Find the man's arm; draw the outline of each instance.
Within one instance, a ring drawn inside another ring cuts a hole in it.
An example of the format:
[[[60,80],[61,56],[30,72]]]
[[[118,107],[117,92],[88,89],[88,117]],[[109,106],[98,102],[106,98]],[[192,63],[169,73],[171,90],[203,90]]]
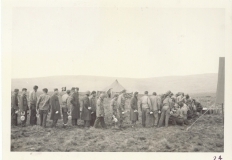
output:
[[[41,96],[39,96],[39,98],[37,102],[36,109],[38,110],[39,109],[39,105],[41,100]]]

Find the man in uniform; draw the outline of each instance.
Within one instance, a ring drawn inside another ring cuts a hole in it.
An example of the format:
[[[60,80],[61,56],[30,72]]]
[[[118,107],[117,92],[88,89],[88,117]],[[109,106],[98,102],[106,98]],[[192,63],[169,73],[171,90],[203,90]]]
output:
[[[105,114],[104,111],[104,99],[105,95],[103,94],[102,93],[97,101],[96,114],[97,117],[95,121],[94,127],[97,128],[100,122],[102,128],[105,128],[106,127],[104,119]]]
[[[121,129],[123,121],[125,118],[125,114],[124,116],[125,112],[125,100],[126,102],[125,96],[126,90],[123,90],[119,96],[117,100],[118,109],[119,119],[119,126]]]
[[[54,92],[50,99],[51,113],[50,121],[51,120],[53,120],[52,127],[51,125],[52,128],[55,127],[58,121],[58,119],[61,119],[60,109],[60,105],[58,95],[59,93],[57,87],[56,89],[55,87]]]
[[[68,113],[70,110],[70,108],[68,106],[68,101],[70,94],[70,90],[68,90],[67,89],[66,94],[65,93],[62,97],[62,108],[63,122],[63,127],[65,128],[67,126],[68,120]]]
[[[36,109],[37,98],[37,94],[38,86],[35,85],[33,88],[33,91],[30,92],[29,96],[29,100],[30,116],[30,125],[37,125]]]
[[[89,128],[90,127],[91,113],[91,109],[89,100],[90,92],[91,91],[87,91],[85,94],[85,95],[81,100],[81,119],[84,120],[84,126],[85,128]]]
[[[46,124],[48,112],[50,112],[50,107],[51,109],[50,102],[50,96],[48,94],[48,89],[46,88],[43,89],[43,94],[40,95],[37,103],[37,110],[39,110],[40,118],[40,126],[44,126],[42,127],[46,128]]]
[[[142,126],[145,127],[149,127],[149,122],[150,118],[149,120],[150,115],[151,101],[148,95],[148,91],[145,91],[144,94],[143,98],[142,96],[140,102],[140,106],[142,113]]]
[[[112,108],[112,118],[114,126],[115,128],[117,125],[117,123],[119,118],[118,117],[117,104],[118,94],[114,94],[113,98],[110,103],[110,107]]]
[[[79,93],[78,93],[76,88],[74,87],[72,87],[71,92],[70,98],[71,108],[72,124],[73,126],[77,126],[77,121],[80,117],[80,108],[78,107],[79,105]]]
[[[150,114],[151,121],[150,122],[152,127],[155,126],[157,127],[158,123],[158,111],[160,111],[160,105],[159,105],[160,103],[158,98],[156,92],[155,93],[154,91],[152,96],[150,96],[151,104],[150,112],[151,110],[152,114]]]
[[[24,120],[21,120],[22,127],[25,127],[26,126],[27,116],[27,112],[29,108],[28,105],[27,97],[26,92],[27,94],[27,89],[25,88],[22,89],[22,94],[20,98],[20,103],[19,107],[21,116],[24,116],[25,117]]]
[[[135,92],[132,98],[131,97],[130,106],[130,119],[132,123],[132,128],[134,128],[136,124],[136,121],[138,121],[138,92]]]
[[[11,97],[11,125],[17,126],[18,124],[18,120],[17,122],[18,116],[18,109],[19,111],[18,102],[18,97],[19,89],[15,89],[13,95]]]
[[[96,95],[96,91],[92,91],[90,98],[89,97],[90,101],[91,113],[91,117],[90,126],[94,126],[94,125],[96,118],[96,102],[97,104]]]

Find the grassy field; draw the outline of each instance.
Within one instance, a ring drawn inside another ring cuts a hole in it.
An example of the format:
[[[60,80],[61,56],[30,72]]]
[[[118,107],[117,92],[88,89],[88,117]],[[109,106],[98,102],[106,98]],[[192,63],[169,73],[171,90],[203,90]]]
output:
[[[107,129],[99,129],[91,128],[87,130],[83,129],[83,127],[72,127],[69,120],[69,126],[65,129],[62,128],[62,120],[59,120],[57,128],[50,128],[52,122],[48,119],[47,128],[43,128],[38,125],[36,126],[28,126],[23,128],[19,127],[11,127],[11,151],[45,152],[224,152],[224,127],[221,114],[215,115],[204,115],[190,130],[186,131],[187,126],[173,126],[171,125],[167,128],[142,128],[141,121],[141,112],[140,114],[139,121],[136,129],[132,128],[129,119],[129,108],[127,107],[126,118],[123,129],[119,130],[112,127],[111,116],[111,110],[109,106],[110,99],[105,99],[105,110],[106,114],[105,121],[108,127]],[[215,99],[215,94],[209,95],[212,97],[205,97],[209,94],[204,94],[202,95],[191,95],[198,99],[205,106],[208,99],[212,105]],[[126,106],[129,105],[129,100],[127,100]],[[83,123],[80,119],[79,123],[80,125]]]

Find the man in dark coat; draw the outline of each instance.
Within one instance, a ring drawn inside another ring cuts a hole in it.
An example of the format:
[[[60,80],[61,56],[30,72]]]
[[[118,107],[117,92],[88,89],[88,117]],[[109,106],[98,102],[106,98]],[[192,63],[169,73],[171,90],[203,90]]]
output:
[[[122,128],[123,122],[125,118],[125,114],[124,116],[125,112],[125,107],[126,97],[125,99],[126,90],[123,90],[119,96],[118,97],[117,102],[118,108],[119,122],[119,128]]]
[[[105,114],[104,111],[104,106],[103,102],[104,104],[104,99],[105,95],[103,94],[102,93],[97,101],[97,105],[96,112],[97,119],[95,121],[94,127],[97,128],[99,124],[100,123],[101,123],[101,127],[104,128],[106,127],[104,119]]]
[[[91,112],[91,117],[90,126],[94,126],[94,125],[96,118],[96,102],[97,104],[96,95],[96,91],[92,91],[90,98],[90,102]]]
[[[135,124],[136,126],[136,121],[138,121],[138,92],[135,92],[132,99],[131,98],[130,104],[130,108],[131,106],[130,111],[130,119],[132,122],[132,126],[133,128]]]
[[[70,103],[72,120],[72,125],[75,126],[73,125],[77,126],[77,121],[80,117],[80,113],[79,100],[79,93],[78,93],[76,88],[74,87],[73,86],[71,90],[70,101],[69,99]]]
[[[89,99],[90,91],[87,91],[85,95],[81,100],[81,119],[84,120],[84,127],[90,128],[88,127],[90,127],[91,113],[91,109]]]
[[[15,89],[13,95],[11,97],[11,125],[17,126],[18,125],[17,121],[18,117],[18,109],[19,111],[18,102],[18,94],[19,90],[17,89]]]
[[[30,125],[37,125],[36,109],[37,98],[37,94],[38,86],[34,86],[33,89],[34,90],[30,92],[29,97],[29,101],[30,117]]]
[[[58,119],[61,119],[60,109],[60,105],[58,95],[59,93],[57,88],[55,89],[54,90],[54,94],[51,96],[50,101],[51,111],[51,115],[50,119],[53,120],[52,126],[50,127],[55,127],[57,123]]]
[[[22,94],[20,98],[20,103],[19,107],[21,116],[21,121],[22,127],[25,127],[26,126],[27,116],[27,111],[29,110],[27,98],[26,92],[27,94],[27,89],[25,88],[22,89]]]

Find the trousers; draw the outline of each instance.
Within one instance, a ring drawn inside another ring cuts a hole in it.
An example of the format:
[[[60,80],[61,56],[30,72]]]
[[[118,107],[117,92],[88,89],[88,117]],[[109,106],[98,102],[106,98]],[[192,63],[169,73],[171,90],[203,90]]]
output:
[[[18,114],[14,113],[16,112],[16,109],[12,108],[11,109],[11,125],[17,126],[18,124]]]
[[[58,119],[54,119],[51,127],[55,127],[58,121]]]
[[[142,108],[142,125],[143,127],[148,126],[149,122],[150,118],[149,120],[150,112],[149,114],[150,110],[147,108]]]
[[[159,127],[161,127],[162,126],[164,121],[165,121],[165,126],[168,127],[168,125],[170,114],[170,110],[169,106],[164,106],[162,107],[161,116],[159,122]]]
[[[65,124],[69,123],[68,122],[68,116],[67,109],[62,108],[63,122]]]
[[[105,128],[106,127],[104,119],[104,117],[97,117],[94,124],[94,127],[97,128],[100,122],[102,128]]]
[[[75,119],[72,119],[72,123],[73,127],[75,125],[77,125],[77,118],[73,118]]]
[[[94,126],[94,125],[96,118],[96,112],[92,113],[94,114],[91,114],[90,126]]]
[[[31,109],[30,112],[30,125],[37,125],[37,120],[36,113],[36,109]]]
[[[47,116],[48,114],[48,110],[39,110],[40,118],[40,126],[46,127]]]
[[[154,111],[153,114],[150,115],[150,120],[151,126],[157,126],[158,124],[158,117],[159,119],[158,111]]]
[[[90,120],[84,120],[84,127],[90,127]]]

